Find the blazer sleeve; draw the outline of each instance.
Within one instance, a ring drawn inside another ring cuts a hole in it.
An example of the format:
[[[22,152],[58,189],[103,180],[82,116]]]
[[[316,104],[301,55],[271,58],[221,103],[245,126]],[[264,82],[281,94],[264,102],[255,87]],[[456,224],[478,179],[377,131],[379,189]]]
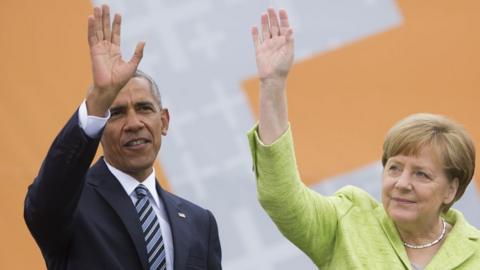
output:
[[[27,226],[40,247],[44,251],[54,252],[62,249],[68,244],[68,240],[71,233],[71,226],[75,212],[85,181],[85,176],[94,157],[100,140],[89,138],[78,125],[78,112],[74,114],[56,137],[49,150],[33,183],[29,186],[24,205],[24,216]]]
[[[334,245],[338,222],[338,216],[336,205],[339,198],[323,196],[307,187],[301,180],[296,163],[293,141],[290,128],[277,140],[270,145],[264,145],[259,138],[257,131],[257,125],[248,134],[257,182],[257,195],[261,205],[284,236],[309,256],[313,261],[322,263],[327,260]]]
[[[217,223],[213,215],[210,211],[207,210],[209,218],[210,224],[209,241],[208,248],[209,246],[208,253],[208,267],[207,269],[217,270],[221,270],[222,269],[221,262],[221,258],[222,256],[221,251],[221,247],[219,239]]]

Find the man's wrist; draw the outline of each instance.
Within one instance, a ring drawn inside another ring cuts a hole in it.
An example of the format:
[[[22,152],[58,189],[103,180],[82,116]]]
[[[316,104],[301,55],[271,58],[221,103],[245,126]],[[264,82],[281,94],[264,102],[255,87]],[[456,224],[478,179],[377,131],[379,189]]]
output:
[[[107,113],[116,96],[115,94],[112,94],[112,91],[104,91],[97,89],[94,86],[89,92],[86,99],[86,104],[89,116],[104,117]]]
[[[86,100],[84,100],[80,106],[78,111],[79,125],[86,134],[88,136],[92,138],[98,138],[102,130],[106,124],[110,116],[109,110],[101,117],[95,116],[90,114],[87,107]]]

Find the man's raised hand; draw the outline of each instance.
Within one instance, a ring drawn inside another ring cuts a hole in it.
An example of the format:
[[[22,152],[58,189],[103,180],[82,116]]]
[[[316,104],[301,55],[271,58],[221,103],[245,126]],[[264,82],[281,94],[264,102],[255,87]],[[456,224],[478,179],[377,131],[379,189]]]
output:
[[[88,17],[88,38],[92,67],[93,87],[87,97],[87,107],[89,115],[103,116],[117,95],[120,90],[130,79],[134,75],[143,55],[144,42],[139,42],[131,59],[127,62],[122,59],[120,47],[121,17],[119,14],[115,14],[112,24],[110,22],[110,9],[106,4],[101,7],[94,7],[93,14]]]

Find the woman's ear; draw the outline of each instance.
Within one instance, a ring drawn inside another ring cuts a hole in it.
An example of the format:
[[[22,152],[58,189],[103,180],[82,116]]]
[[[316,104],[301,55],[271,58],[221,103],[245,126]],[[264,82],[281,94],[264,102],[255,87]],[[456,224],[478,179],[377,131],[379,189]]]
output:
[[[449,185],[448,188],[447,193],[444,200],[444,204],[448,205],[449,204],[453,202],[457,193],[459,184],[459,180],[456,176],[452,181],[449,181]]]

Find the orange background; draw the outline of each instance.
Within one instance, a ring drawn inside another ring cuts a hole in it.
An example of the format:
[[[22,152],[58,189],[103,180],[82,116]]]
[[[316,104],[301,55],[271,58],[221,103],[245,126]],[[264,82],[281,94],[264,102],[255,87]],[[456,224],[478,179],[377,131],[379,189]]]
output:
[[[1,78],[0,83],[0,110],[2,117],[0,169],[0,210],[2,214],[0,221],[0,269],[46,269],[45,264],[41,255],[23,220],[23,203],[27,188],[31,184],[50,145],[56,135],[82,101],[91,82],[90,67],[87,38],[87,19],[92,7],[91,1],[69,1],[55,0],[35,1],[1,0],[0,5],[0,50],[2,54],[0,69]],[[157,176],[164,187],[168,186],[158,165],[156,165]]]
[[[462,122],[480,143],[479,106],[475,103],[479,100],[480,78],[480,30],[480,2],[473,0],[449,1],[445,0],[427,1],[403,0],[398,2],[404,21],[401,27],[365,39],[332,52],[313,57],[296,65],[289,79],[289,102],[301,170],[307,182],[312,183],[319,179],[356,168],[379,159],[383,135],[394,122],[412,112],[426,111],[446,114]],[[3,216],[0,220],[0,269],[45,269],[45,264],[23,221],[23,200],[28,186],[32,181],[53,138],[83,99],[90,81],[90,68],[86,35],[86,19],[92,8],[90,1],[69,1],[53,0],[37,1],[1,0],[0,5],[0,48],[2,52],[0,90],[0,108],[2,115],[0,185],[0,209]],[[256,82],[252,80],[244,83],[255,110],[258,92]]]

